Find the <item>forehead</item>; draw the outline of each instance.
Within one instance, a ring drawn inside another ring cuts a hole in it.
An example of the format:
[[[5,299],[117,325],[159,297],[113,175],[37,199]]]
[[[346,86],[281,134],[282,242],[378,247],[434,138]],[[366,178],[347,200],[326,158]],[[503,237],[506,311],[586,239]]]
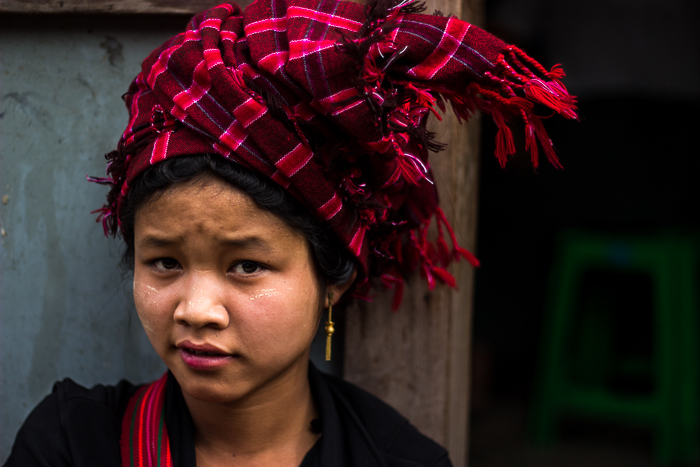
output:
[[[137,210],[134,225],[136,241],[145,235],[178,235],[182,236],[205,233],[214,238],[229,238],[233,235],[244,235],[264,237],[269,241],[278,240],[305,240],[301,234],[286,223],[283,219],[267,210],[259,207],[249,195],[225,181],[213,175],[204,175],[187,182],[179,183],[156,195]]]

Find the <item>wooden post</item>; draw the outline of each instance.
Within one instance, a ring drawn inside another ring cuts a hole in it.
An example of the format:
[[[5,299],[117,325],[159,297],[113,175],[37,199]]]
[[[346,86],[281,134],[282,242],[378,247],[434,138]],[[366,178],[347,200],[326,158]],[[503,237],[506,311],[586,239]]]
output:
[[[405,292],[402,308],[396,313],[390,312],[391,293],[380,293],[372,303],[363,303],[347,310],[344,371],[346,379],[368,390],[396,408],[424,433],[446,447],[455,466],[467,466],[469,387],[473,269],[463,260],[450,267],[460,289],[456,292],[443,285],[429,293],[422,279],[415,277]],[[475,118],[465,125],[460,125],[450,110],[441,124],[432,124],[438,141],[449,143],[446,151],[431,155],[431,161],[443,208],[456,231],[461,245],[472,252],[475,244],[477,203],[479,119]],[[470,22],[481,23],[483,0],[432,0],[427,3],[429,14],[437,9]]]

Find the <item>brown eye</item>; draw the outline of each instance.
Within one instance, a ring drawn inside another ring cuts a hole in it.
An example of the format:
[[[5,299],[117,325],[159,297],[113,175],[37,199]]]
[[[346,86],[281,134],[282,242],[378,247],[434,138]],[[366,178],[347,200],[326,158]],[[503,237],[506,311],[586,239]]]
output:
[[[260,266],[256,263],[252,261],[243,261],[234,266],[235,272],[239,274],[254,274],[260,270]]]
[[[171,258],[162,258],[155,261],[154,265],[157,269],[166,270],[171,270],[176,268],[180,265],[175,259]]]

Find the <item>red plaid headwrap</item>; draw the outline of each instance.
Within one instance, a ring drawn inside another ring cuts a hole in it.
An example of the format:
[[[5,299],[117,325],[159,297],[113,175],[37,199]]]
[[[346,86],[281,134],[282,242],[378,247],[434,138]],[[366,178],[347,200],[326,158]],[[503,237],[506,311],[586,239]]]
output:
[[[567,118],[576,118],[574,101],[559,80],[565,75],[557,65],[550,72],[520,51],[474,26],[453,17],[423,15],[409,0],[397,5],[381,0],[369,6],[338,0],[258,0],[242,12],[236,4],[224,4],[194,16],[185,32],[165,42],[143,62],[142,69],[124,97],[131,117],[116,151],[108,154],[108,178],[92,180],[113,185],[106,204],[101,210],[105,231],[115,235],[119,228],[123,202],[133,180],[151,165],[175,156],[216,153],[275,181],[327,223],[360,264],[360,287],[373,277],[379,277],[384,285],[397,288],[397,307],[405,275],[418,267],[433,288],[436,279],[454,286],[454,279],[443,267],[461,255],[476,265],[476,259],[459,246],[440,207],[428,163],[428,149],[441,150],[425,127],[427,117],[449,101],[457,115],[465,120],[477,108],[491,114],[499,128],[496,153],[502,165],[515,149],[508,121],[515,116],[525,121],[526,145],[536,166],[539,142],[550,162],[559,164],[535,108],[552,109]],[[427,240],[427,227],[435,216],[439,235],[435,245]],[[452,249],[443,238],[445,229],[452,240]]]

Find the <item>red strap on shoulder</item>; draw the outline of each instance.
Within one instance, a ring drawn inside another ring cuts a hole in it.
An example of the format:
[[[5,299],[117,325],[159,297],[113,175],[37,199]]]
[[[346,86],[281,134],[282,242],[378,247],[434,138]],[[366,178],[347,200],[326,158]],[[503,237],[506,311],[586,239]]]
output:
[[[130,398],[122,422],[122,432],[120,441],[122,458],[122,467],[172,467],[172,460],[169,439],[165,422],[164,404],[167,378],[167,372],[161,378],[154,382],[143,386]]]

